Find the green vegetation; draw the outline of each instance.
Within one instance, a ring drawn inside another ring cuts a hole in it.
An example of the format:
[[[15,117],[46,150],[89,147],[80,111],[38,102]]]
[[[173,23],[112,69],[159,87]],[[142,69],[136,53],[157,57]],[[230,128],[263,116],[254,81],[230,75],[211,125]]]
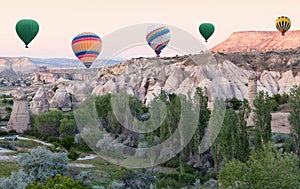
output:
[[[268,94],[263,92],[264,91],[260,91],[255,99],[253,103],[255,108],[253,109],[254,113],[253,120],[255,124],[255,144],[256,148],[260,148],[263,144],[269,143],[267,142],[270,141],[271,137],[271,118],[272,120],[271,112],[272,108],[271,107],[270,98]]]
[[[140,135],[125,128],[117,119],[113,110],[111,101],[112,95],[108,94],[101,96],[92,96],[87,99],[87,106],[74,112],[76,116],[76,123],[73,113],[66,113],[59,110],[51,111],[41,114],[32,118],[32,130],[25,133],[30,138],[39,139],[53,144],[53,147],[46,147],[51,151],[44,151],[40,149],[41,144],[33,141],[6,141],[0,140],[0,147],[15,151],[4,155],[22,155],[18,167],[14,161],[0,161],[0,178],[0,188],[19,184],[20,188],[53,188],[55,183],[59,183],[60,188],[129,188],[148,188],[211,188],[210,186],[217,185],[217,178],[221,188],[297,188],[299,183],[299,160],[294,153],[299,153],[300,124],[300,88],[294,87],[290,94],[276,95],[270,97],[267,93],[259,92],[257,97],[254,101],[254,128],[246,128],[246,121],[251,111],[247,100],[231,99],[224,103],[221,99],[214,104],[223,103],[226,111],[221,130],[213,144],[205,152],[201,153],[200,145],[208,129],[209,120],[220,113],[218,107],[211,111],[208,107],[208,98],[206,94],[206,89],[197,88],[193,101],[200,109],[196,131],[187,146],[178,154],[168,161],[158,166],[146,169],[129,170],[107,162],[100,158],[81,160],[76,159],[95,152],[93,152],[82,138],[76,125],[80,122],[95,124],[89,117],[91,104],[97,108],[95,113],[102,125],[114,138],[123,142],[129,137],[130,141],[125,144],[132,147],[143,146],[153,146],[166,140],[172,135],[177,128],[180,121],[182,108],[181,97],[174,94],[169,94],[163,91],[152,103],[164,102],[166,112],[165,117],[160,127],[151,132]],[[271,133],[271,112],[276,111],[287,104],[291,110],[289,120],[293,128],[292,134]],[[130,96],[128,101],[131,113],[137,120],[144,122],[153,116],[150,109],[135,97]],[[66,166],[70,160],[72,164],[79,164],[88,165],[85,167],[78,167]],[[1,132],[0,135],[6,136],[14,133]],[[272,140],[279,149],[268,141]],[[33,151],[28,154],[23,154],[30,150]],[[283,175],[290,175],[288,178]]]
[[[27,185],[26,189],[54,189],[52,188],[61,189],[69,189],[73,188],[80,189],[88,189],[92,188],[84,185],[84,184],[77,180],[78,181],[74,181],[74,179],[66,176],[63,176],[59,174],[58,174],[53,178],[47,178],[46,182],[45,184],[41,183],[34,182]]]
[[[296,86],[294,86],[290,91],[289,105],[290,105],[292,109],[288,118],[290,123],[292,127],[291,134],[293,142],[293,145],[295,149],[295,151],[298,155],[299,157],[300,153],[300,88]]]
[[[296,188],[300,185],[300,181],[299,158],[294,154],[281,152],[283,151],[279,149],[276,149],[272,143],[267,144],[262,146],[262,148],[256,151],[251,155],[249,160],[245,163],[240,162],[236,160],[227,163],[224,167],[220,172],[218,177],[221,183],[222,187],[226,188],[230,187],[237,188],[261,189],[262,188],[266,189],[281,188]]]

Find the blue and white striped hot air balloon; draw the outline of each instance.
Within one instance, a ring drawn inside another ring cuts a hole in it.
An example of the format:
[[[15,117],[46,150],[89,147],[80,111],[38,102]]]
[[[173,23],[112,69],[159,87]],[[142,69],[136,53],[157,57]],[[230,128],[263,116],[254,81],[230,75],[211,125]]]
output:
[[[159,57],[162,50],[166,47],[170,40],[170,30],[166,27],[162,25],[153,25],[149,27],[146,33],[146,39],[148,44],[155,52],[157,56],[158,57]]]

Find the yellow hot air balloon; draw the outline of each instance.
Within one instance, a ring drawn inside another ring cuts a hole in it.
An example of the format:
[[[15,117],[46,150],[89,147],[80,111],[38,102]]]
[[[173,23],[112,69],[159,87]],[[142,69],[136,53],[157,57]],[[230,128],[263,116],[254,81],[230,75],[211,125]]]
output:
[[[281,32],[284,37],[285,32],[286,32],[290,29],[291,25],[291,22],[289,18],[285,16],[281,16],[277,18],[275,23],[277,30]]]

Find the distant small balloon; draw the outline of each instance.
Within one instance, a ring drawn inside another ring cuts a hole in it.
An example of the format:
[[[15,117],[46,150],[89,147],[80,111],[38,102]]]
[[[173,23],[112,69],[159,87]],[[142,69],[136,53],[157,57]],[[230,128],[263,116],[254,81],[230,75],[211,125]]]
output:
[[[280,33],[284,36],[286,32],[290,29],[291,25],[291,22],[289,18],[285,16],[281,16],[277,18],[275,24],[276,27],[279,32],[282,32]]]
[[[209,23],[202,23],[201,25],[200,23],[199,30],[199,31],[202,36],[205,40],[207,43],[207,40],[211,37],[215,30],[215,28],[213,24]]]
[[[35,38],[38,33],[39,29],[39,25],[35,20],[29,19],[23,19],[18,21],[15,27],[17,34],[21,40],[25,43],[25,48],[28,48],[28,44]]]
[[[76,57],[83,63],[86,68],[89,68],[93,63],[100,53],[100,52],[102,48],[102,42],[101,38],[97,35],[91,32],[83,32],[74,37],[71,44],[72,48],[73,51]]]
[[[158,57],[159,57],[161,52],[168,44],[170,40],[170,30],[166,27],[162,25],[153,25],[149,27],[146,33],[146,39],[149,46],[153,49],[157,56]]]

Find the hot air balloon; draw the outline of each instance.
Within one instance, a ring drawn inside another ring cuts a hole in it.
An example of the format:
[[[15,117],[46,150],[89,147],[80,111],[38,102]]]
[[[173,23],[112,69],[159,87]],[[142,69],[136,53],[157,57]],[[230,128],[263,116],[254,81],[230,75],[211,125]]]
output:
[[[83,32],[74,37],[71,44],[72,48],[73,51],[77,58],[84,64],[86,68],[89,68],[95,60],[100,53],[100,52],[102,48],[102,42],[101,38],[97,35],[91,32]]]
[[[207,40],[211,37],[215,30],[215,28],[213,24],[209,23],[202,23],[201,25],[200,23],[199,30],[200,34],[202,35],[206,42],[207,42]]]
[[[155,52],[157,56],[158,57],[159,57],[162,50],[166,47],[170,40],[170,30],[166,27],[162,25],[153,25],[149,27],[146,33],[146,39],[148,44]]]
[[[29,19],[23,19],[18,21],[15,28],[17,33],[17,34],[20,38],[25,44],[25,48],[28,48],[28,44],[35,38],[39,30],[39,26],[37,22],[35,20]]]
[[[284,37],[285,32],[286,32],[290,29],[291,25],[291,22],[289,18],[285,16],[281,16],[277,18],[275,23],[277,30],[281,32]]]

